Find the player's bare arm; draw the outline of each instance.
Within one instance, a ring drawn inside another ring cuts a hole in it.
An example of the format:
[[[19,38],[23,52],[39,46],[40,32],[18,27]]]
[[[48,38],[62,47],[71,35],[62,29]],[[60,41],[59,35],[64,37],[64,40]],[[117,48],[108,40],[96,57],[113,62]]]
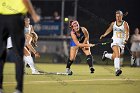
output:
[[[111,32],[112,32],[114,23],[113,21],[111,24],[104,34],[100,36],[100,40],[101,39],[106,36]]]
[[[88,43],[89,39],[89,34],[86,28],[85,27],[81,27],[82,30],[84,34],[85,38],[83,43],[86,44]]]
[[[128,41],[129,37],[129,26],[127,22],[124,23],[125,34],[126,36],[125,35],[125,40]]]

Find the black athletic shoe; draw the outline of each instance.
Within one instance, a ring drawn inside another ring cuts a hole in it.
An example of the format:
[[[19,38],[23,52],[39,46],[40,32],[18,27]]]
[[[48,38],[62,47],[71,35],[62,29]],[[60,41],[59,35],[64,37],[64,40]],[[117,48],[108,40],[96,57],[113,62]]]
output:
[[[69,74],[68,72],[68,75],[72,75],[73,74],[72,70]]]
[[[105,54],[109,52],[105,51],[104,52],[102,56],[102,61],[105,61],[106,59]]]
[[[95,69],[94,68],[90,68],[90,70],[91,72],[89,73],[94,73]]]
[[[117,70],[116,72],[116,76],[119,76],[122,72],[122,70]]]

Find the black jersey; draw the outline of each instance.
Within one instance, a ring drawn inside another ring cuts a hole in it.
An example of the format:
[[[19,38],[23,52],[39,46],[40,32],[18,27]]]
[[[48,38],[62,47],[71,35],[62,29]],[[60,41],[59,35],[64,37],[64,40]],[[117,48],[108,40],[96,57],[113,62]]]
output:
[[[77,38],[80,43],[83,43],[85,39],[85,36],[81,28],[81,26],[79,30],[80,34],[81,35],[77,35],[75,31],[74,35],[75,34]]]

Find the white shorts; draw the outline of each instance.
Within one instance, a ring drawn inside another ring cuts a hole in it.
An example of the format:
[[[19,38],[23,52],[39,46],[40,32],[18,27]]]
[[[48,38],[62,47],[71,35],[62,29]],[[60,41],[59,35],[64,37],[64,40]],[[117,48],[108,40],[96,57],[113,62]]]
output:
[[[133,52],[137,51],[140,51],[140,43],[132,43],[131,47],[131,51],[135,51]]]
[[[8,37],[7,42],[7,48],[12,48],[13,46],[12,47],[12,42],[11,37]]]
[[[122,50],[124,50],[125,45],[123,44],[123,40],[118,38],[114,38],[113,41],[113,43],[111,43],[111,48],[115,45],[119,46],[121,49]]]

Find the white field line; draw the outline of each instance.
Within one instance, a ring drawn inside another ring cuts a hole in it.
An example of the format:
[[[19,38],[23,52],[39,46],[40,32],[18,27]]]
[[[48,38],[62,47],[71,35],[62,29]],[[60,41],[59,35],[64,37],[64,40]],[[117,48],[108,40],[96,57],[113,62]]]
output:
[[[25,84],[34,84],[47,83],[52,83],[65,82],[65,83],[68,82],[84,82],[97,81],[140,81],[140,79],[92,79],[78,80],[62,80],[58,79],[57,81],[57,79],[55,80],[51,81],[53,80],[47,81],[48,80],[44,81],[31,81],[23,83]],[[16,82],[4,82],[4,84],[16,84]]]

